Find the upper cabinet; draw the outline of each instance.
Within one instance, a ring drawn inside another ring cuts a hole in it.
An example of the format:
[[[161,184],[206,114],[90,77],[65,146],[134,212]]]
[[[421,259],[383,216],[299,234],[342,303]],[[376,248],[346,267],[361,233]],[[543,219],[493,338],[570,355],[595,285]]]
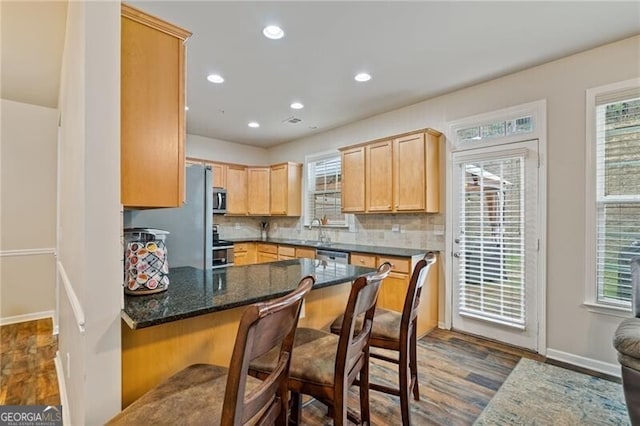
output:
[[[425,212],[436,213],[440,211],[439,148],[441,133],[431,129],[422,130],[342,149],[342,172],[343,180],[342,203],[344,213],[376,213]]]
[[[220,163],[210,163],[212,168],[213,177],[212,181],[213,183],[213,187],[220,188],[226,188],[227,186],[226,182],[227,174],[227,165]]]
[[[192,33],[124,4],[121,9],[121,203],[127,207],[180,207],[184,201],[185,191],[185,41]]]
[[[365,212],[365,146],[360,146],[343,150],[341,151],[341,167],[342,185],[341,198],[342,211],[346,213],[357,212]]]
[[[302,179],[302,165],[297,163],[284,163],[271,166],[270,177],[270,215],[295,216],[300,216],[301,212],[301,197],[302,189],[301,185]]]
[[[247,184],[248,188],[247,207],[247,214],[252,215],[265,216],[270,214],[270,167],[249,167],[247,170]]]
[[[226,169],[227,169],[226,181],[227,185],[227,213],[234,215],[247,215],[247,172],[245,166],[235,165],[227,165]]]

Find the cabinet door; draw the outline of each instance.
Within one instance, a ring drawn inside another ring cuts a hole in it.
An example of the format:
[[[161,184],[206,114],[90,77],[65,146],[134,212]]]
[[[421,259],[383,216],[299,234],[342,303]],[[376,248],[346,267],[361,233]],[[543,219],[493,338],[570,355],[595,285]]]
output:
[[[297,247],[295,251],[295,257],[298,258],[304,258],[315,259],[316,254],[316,250],[314,249]]]
[[[358,147],[347,150],[341,152],[342,186],[341,197],[342,211],[346,213],[353,212],[365,212],[365,147]]]
[[[228,165],[227,170],[227,214],[236,215],[247,215],[247,176],[245,166]]]
[[[366,146],[366,167],[367,211],[372,212],[386,212],[392,210],[393,194],[392,154],[393,152],[392,145],[392,140],[372,144]]]
[[[245,265],[249,264],[248,257],[248,252],[244,251],[246,252],[234,252],[234,265],[238,266]]]
[[[395,272],[390,272],[386,279],[382,283],[379,295],[377,306],[383,308],[401,312],[403,307],[409,282],[409,275],[407,274]]]
[[[184,42],[190,33],[161,20],[151,17],[136,9],[122,4],[121,29],[121,201],[124,206],[139,207],[179,207],[184,201],[185,191],[185,98],[184,81],[185,77]]]
[[[271,167],[270,178],[270,213],[274,215],[283,215],[287,214],[287,204],[289,188],[288,187],[288,168],[286,164],[276,165]]]
[[[212,182],[213,180],[213,187],[220,188],[227,188],[226,182],[227,176],[227,167],[225,164],[215,163],[211,164],[213,176]]]
[[[394,140],[394,211],[424,211],[426,194],[425,187],[426,174],[425,173],[425,152],[424,133],[420,133],[399,138]]]
[[[258,252],[257,257],[257,263],[264,263],[273,262],[278,260],[278,256],[277,253]]]
[[[270,209],[270,169],[261,167],[259,168],[251,167],[247,169],[248,189],[248,195],[247,202],[249,215],[269,215]]]

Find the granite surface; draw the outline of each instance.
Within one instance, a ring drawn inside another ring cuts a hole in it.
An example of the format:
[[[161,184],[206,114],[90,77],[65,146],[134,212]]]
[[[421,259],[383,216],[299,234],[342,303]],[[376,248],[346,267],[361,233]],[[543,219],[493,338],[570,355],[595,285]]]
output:
[[[423,255],[429,251],[437,252],[437,250],[390,247],[353,244],[348,244],[333,242],[327,243],[315,241],[275,238],[269,238],[264,240],[253,238],[229,238],[228,240],[234,242],[257,242],[306,247],[320,249],[344,252],[353,252],[402,257],[410,257],[418,255]]]
[[[132,329],[142,328],[218,311],[229,309],[281,296],[293,290],[304,276],[311,275],[316,279],[313,290],[354,280],[358,276],[375,270],[370,268],[309,259],[295,259],[275,262],[215,269],[207,271],[191,267],[178,267],[170,269],[168,290],[161,293],[146,295],[125,295],[125,306],[120,315]]]

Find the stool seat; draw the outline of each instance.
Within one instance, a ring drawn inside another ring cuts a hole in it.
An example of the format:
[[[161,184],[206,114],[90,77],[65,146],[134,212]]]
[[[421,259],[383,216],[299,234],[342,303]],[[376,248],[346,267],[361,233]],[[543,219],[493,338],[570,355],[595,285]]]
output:
[[[402,315],[401,313],[377,307],[375,311],[373,325],[371,335],[371,339],[375,339],[388,342],[385,347],[394,350],[399,350],[400,340],[400,335]],[[330,327],[332,333],[339,334],[341,329],[344,316],[340,315],[334,321]],[[359,330],[362,325],[362,321],[358,320],[356,324],[356,329]]]
[[[165,425],[188,424],[217,424],[221,416],[225,390],[227,380],[228,368],[206,364],[194,364],[180,371],[155,388],[145,394],[106,424],[110,426],[121,425],[140,425],[144,424]],[[261,384],[261,381],[252,377],[248,377],[246,387],[247,391],[251,391]]]

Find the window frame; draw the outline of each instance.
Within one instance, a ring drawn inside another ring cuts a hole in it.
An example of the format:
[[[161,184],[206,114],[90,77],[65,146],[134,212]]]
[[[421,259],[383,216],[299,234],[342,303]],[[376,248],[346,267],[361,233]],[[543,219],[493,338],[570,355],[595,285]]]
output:
[[[309,227],[313,218],[312,208],[310,200],[310,186],[309,177],[310,163],[337,158],[341,160],[341,153],[337,150],[331,150],[305,156],[305,170],[303,182],[303,226]],[[323,228],[344,229],[351,229],[354,225],[354,214],[343,213],[345,217],[344,223],[323,225]],[[342,189],[341,187],[340,192],[341,194]]]
[[[600,183],[597,177],[598,163],[605,160],[597,155],[598,142],[597,137],[597,97],[612,96],[634,90],[640,91],[640,78],[627,80],[593,88],[586,90],[586,156],[585,179],[585,210],[586,214],[585,221],[585,296],[584,305],[590,310],[594,312],[616,316],[627,317],[631,310],[631,301],[628,306],[621,304],[604,303],[598,299],[599,285],[597,278],[598,225],[599,219],[598,209],[600,201],[598,197]],[[620,196],[620,200],[626,196]],[[619,200],[610,200],[614,202]]]

